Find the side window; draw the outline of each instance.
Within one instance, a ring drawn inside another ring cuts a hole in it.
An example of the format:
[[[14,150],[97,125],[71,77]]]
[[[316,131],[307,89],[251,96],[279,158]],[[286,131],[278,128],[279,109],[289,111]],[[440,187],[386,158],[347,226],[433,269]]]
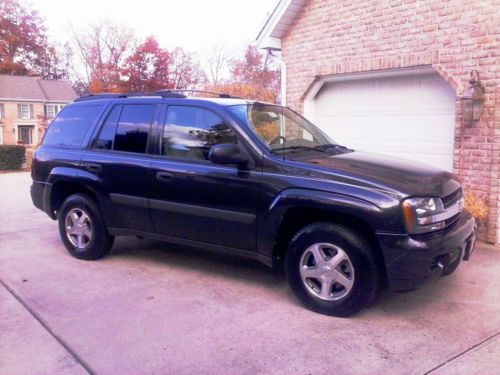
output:
[[[113,143],[119,116],[121,108],[121,105],[116,105],[109,114],[101,128],[100,132],[98,137],[94,143],[94,148],[98,149],[107,150],[113,150]]]
[[[237,139],[231,128],[218,116],[210,111],[201,108],[178,106],[169,106],[164,127],[161,147],[162,155],[197,160],[208,160],[208,154],[211,146],[222,143],[237,143]]]
[[[124,105],[122,109],[115,136],[113,149],[119,151],[124,151],[138,153],[145,153],[151,124],[154,112],[154,105]]]
[[[92,123],[98,114],[102,107],[101,105],[88,105],[84,106],[81,105],[77,106],[67,106],[60,112],[52,122],[47,131],[42,144],[49,146],[71,148],[78,148]]]

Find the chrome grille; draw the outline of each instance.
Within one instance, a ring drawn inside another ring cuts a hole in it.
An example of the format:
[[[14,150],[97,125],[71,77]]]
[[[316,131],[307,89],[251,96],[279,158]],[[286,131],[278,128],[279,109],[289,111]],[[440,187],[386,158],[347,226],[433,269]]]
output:
[[[446,209],[454,204],[458,201],[463,197],[463,193],[461,187],[454,192],[448,195],[441,198],[442,201],[445,209]]]

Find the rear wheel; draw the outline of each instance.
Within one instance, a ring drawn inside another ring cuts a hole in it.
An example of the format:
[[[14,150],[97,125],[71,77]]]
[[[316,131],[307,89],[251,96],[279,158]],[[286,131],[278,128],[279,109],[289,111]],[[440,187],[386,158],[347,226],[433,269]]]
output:
[[[111,248],[115,238],[108,233],[99,209],[93,200],[87,196],[82,194],[74,194],[66,199],[59,210],[58,217],[60,235],[63,242],[70,254],[77,258],[87,260],[94,260],[103,257]]]
[[[285,260],[287,277],[290,287],[299,300],[309,308],[320,313],[341,317],[345,317],[355,313],[372,302],[378,292],[381,282],[381,277],[376,258],[367,242],[360,236],[350,229],[336,224],[326,223],[315,223],[304,228],[296,234],[290,243]]]

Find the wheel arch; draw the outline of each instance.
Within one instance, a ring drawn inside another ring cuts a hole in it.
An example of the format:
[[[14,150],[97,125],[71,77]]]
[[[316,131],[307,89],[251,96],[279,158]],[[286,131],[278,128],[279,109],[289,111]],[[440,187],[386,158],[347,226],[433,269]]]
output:
[[[85,194],[99,204],[99,198],[98,193],[90,186],[96,177],[90,174],[87,176],[88,172],[83,172],[79,170],[70,168],[55,168],[50,175],[49,180],[49,189],[46,189],[45,203],[46,211],[52,219],[56,219],[58,211],[65,200],[70,196],[74,194]]]
[[[74,194],[83,194],[90,197],[92,199],[97,203],[98,202],[96,193],[86,185],[80,182],[76,182],[64,180],[56,182],[57,183],[53,184],[51,194],[50,205],[51,213],[56,217],[57,213],[65,200],[70,196]]]
[[[383,254],[375,234],[375,224],[381,220],[381,209],[375,205],[359,198],[326,192],[294,189],[280,194],[270,208],[264,221],[271,228],[263,229],[263,237],[272,238],[273,245],[271,250],[274,268],[282,266],[284,257],[290,241],[297,232],[308,225],[319,222],[335,223],[346,227],[359,234],[367,241],[377,257],[381,270],[385,273]]]

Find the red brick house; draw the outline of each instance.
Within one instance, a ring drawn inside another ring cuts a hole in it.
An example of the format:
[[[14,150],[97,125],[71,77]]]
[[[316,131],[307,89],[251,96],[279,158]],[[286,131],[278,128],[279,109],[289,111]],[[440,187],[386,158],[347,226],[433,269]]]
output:
[[[44,122],[49,122],[64,105],[74,100],[77,96],[74,90],[69,82],[56,80],[45,80],[30,76],[22,76],[0,75],[0,144],[22,144],[28,147],[35,147],[41,140],[45,130]]]
[[[287,105],[302,112],[336,140],[356,148],[418,160],[455,172],[462,180],[466,190],[473,191],[486,201],[489,208],[487,227],[482,235],[488,242],[500,242],[500,0],[387,0],[383,1],[321,0],[281,0],[259,34],[257,42],[260,48],[281,52],[283,86]],[[485,89],[484,109],[479,120],[471,123],[463,121],[461,103],[472,70],[477,70]]]

